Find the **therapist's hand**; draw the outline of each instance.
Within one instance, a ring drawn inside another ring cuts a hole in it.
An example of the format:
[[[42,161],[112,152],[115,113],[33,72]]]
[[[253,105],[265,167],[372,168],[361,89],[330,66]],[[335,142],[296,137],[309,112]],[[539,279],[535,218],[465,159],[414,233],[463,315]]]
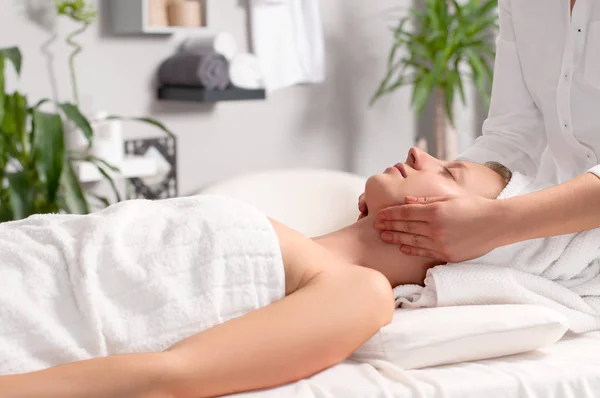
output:
[[[400,245],[400,250],[407,255],[426,257],[447,262],[459,262],[479,257],[500,246],[499,242],[500,234],[499,223],[502,217],[495,205],[496,201],[478,196],[457,196],[453,197],[423,198],[406,197],[406,204],[387,208],[382,210],[378,213],[378,219],[375,224],[375,228],[381,231],[381,238],[388,243]]]
[[[365,199],[365,195],[364,193],[359,196],[358,203],[358,208],[360,213],[358,219],[359,220],[367,216],[368,214],[368,208]]]

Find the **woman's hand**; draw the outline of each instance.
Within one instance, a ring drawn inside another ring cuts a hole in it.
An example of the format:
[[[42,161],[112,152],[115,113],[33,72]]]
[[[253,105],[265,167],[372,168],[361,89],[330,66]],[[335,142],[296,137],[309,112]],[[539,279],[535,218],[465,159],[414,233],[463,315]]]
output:
[[[426,257],[447,262],[456,262],[469,260],[483,255],[499,246],[503,233],[500,227],[503,217],[501,207],[495,205],[499,202],[478,196],[458,196],[454,197],[424,198],[406,197],[406,204],[387,208],[379,212],[375,227],[382,232],[381,237],[385,242],[400,245],[400,250],[407,255]]]

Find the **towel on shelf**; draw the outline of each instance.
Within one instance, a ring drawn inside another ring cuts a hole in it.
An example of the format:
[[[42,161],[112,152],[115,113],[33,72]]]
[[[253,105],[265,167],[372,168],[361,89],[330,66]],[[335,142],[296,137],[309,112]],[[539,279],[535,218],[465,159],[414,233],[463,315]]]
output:
[[[69,362],[107,355],[137,352],[159,352],[189,336],[283,298],[285,294],[285,279],[278,239],[268,219],[255,208],[232,199],[207,195],[158,201],[138,200],[122,202],[90,215],[52,215],[34,216],[25,220],[0,224],[0,349],[0,375],[29,372]]]
[[[230,79],[233,86],[245,89],[260,89],[265,87],[264,79],[258,59],[254,55],[247,53],[239,53],[234,56],[230,63],[229,69]]]
[[[159,69],[158,78],[161,85],[175,85],[193,87],[203,87],[209,90],[224,90],[230,85],[229,70],[229,64],[227,60],[223,55],[212,52],[201,54],[188,54],[182,53],[174,55],[163,62]]]
[[[578,233],[525,241],[498,248],[477,259],[461,263],[453,263],[432,268],[427,273],[424,287],[410,285],[398,287],[394,290],[398,305],[409,308],[462,305],[509,304],[534,304],[547,306],[565,315],[569,319],[571,331],[584,332],[600,329],[600,229]],[[550,185],[537,183],[516,172],[508,185],[500,195],[499,200],[544,189]]]
[[[250,0],[251,30],[252,47],[258,59],[264,76],[267,90],[271,92],[275,90],[303,83],[322,83],[325,78],[324,36],[319,7],[319,0]]]
[[[196,34],[186,38],[181,45],[181,50],[183,53],[200,55],[212,52],[223,55],[228,61],[232,61],[233,57],[238,53],[238,47],[235,38],[230,33],[222,32],[216,33]]]

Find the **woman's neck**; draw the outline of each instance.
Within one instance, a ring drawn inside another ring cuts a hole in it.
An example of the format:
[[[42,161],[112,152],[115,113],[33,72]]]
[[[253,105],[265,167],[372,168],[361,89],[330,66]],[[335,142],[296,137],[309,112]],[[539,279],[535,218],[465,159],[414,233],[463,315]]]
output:
[[[400,252],[397,246],[384,243],[379,237],[379,233],[373,226],[375,216],[368,216],[351,225],[332,233],[312,239],[314,241],[346,261],[350,263],[378,270],[383,273],[394,287],[401,284],[422,284],[427,270],[433,266],[441,264],[429,259],[407,256]]]

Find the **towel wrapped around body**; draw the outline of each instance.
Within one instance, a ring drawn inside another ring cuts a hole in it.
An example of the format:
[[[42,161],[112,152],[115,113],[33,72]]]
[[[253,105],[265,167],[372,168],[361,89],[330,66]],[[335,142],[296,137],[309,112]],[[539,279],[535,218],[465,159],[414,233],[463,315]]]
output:
[[[138,200],[123,202],[91,215],[56,215],[34,216],[24,220],[0,225],[0,375],[29,372],[68,362],[113,354],[160,351],[191,335],[279,300],[285,296],[285,275],[277,237],[268,219],[253,207],[231,199],[212,196],[199,196],[156,201]]]
[[[575,332],[585,332],[600,329],[600,229],[578,233],[530,240],[501,247],[479,258],[466,262],[437,266],[428,271],[424,287],[411,285],[396,287],[395,292],[397,304],[407,308],[464,305],[513,304],[534,304],[547,306],[565,315],[570,320],[570,329]],[[516,172],[507,186],[500,195],[499,200],[544,189],[550,185],[537,183]]]

